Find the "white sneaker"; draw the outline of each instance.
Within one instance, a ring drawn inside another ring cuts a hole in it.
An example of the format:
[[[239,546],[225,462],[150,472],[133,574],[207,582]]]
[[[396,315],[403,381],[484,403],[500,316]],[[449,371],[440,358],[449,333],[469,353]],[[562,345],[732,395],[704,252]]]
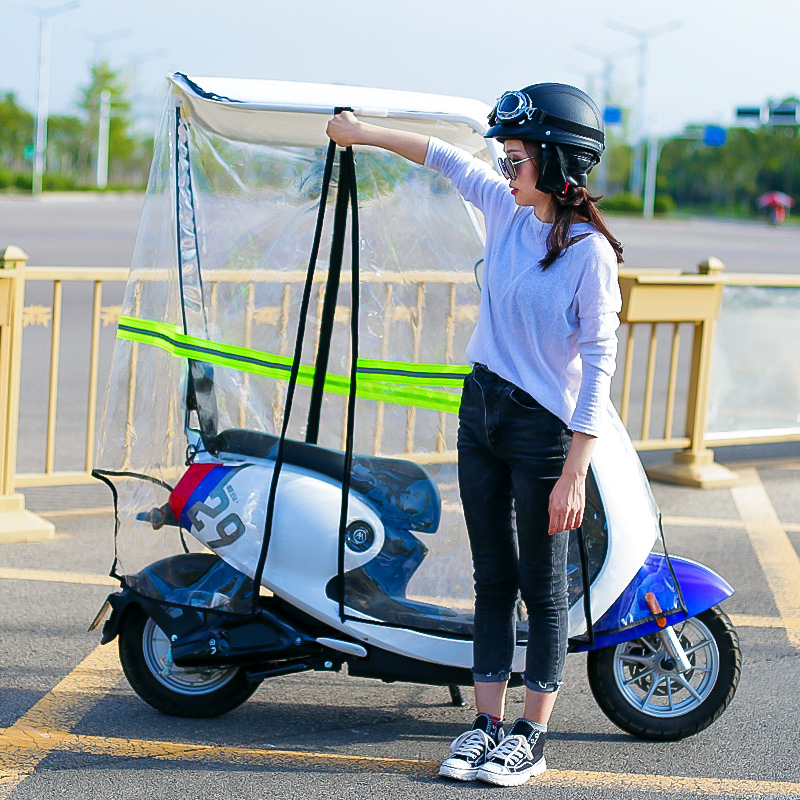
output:
[[[479,769],[495,746],[495,742],[482,730],[477,729],[464,732],[450,744],[451,755],[443,761],[439,771],[440,776],[451,778],[463,781],[470,781],[475,779]]]
[[[477,779],[489,783],[502,786],[517,786],[525,783],[532,777],[543,774],[547,768],[543,752],[546,734],[535,730],[529,738],[519,734],[510,734],[504,737],[476,772]]]

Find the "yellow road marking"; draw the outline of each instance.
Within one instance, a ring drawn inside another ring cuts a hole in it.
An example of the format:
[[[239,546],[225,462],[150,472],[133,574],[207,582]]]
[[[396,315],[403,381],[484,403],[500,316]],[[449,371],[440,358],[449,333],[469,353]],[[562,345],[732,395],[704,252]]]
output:
[[[38,515],[49,518],[59,518],[77,516],[91,516],[105,514],[114,514],[114,508],[110,507],[97,507],[87,508],[67,509],[48,511],[36,511]]]
[[[63,731],[47,730],[39,733],[47,737],[48,749],[85,754],[113,756],[117,758],[146,758],[194,763],[216,762],[260,769],[295,771],[299,769],[335,772],[351,772],[355,770],[368,773],[399,774],[416,777],[434,777],[438,771],[439,761],[388,758],[331,753],[204,745],[163,741],[141,740],[71,734]],[[635,792],[650,791],[657,785],[659,792],[692,796],[737,797],[766,797],[800,795],[800,783],[642,774],[551,769],[535,782],[544,786],[570,786]]]
[[[75,725],[119,682],[121,675],[116,647],[99,647],[91,653],[68,675],[11,726],[0,733],[0,800],[5,800],[16,786],[34,772],[40,761],[57,745],[60,738],[49,730],[54,724],[67,729]]]
[[[0,568],[0,579],[5,579],[35,581],[84,584],[120,587],[119,581],[109,576],[98,574],[94,574],[30,569]]]
[[[800,650],[800,560],[779,519],[756,470],[752,469],[739,470],[740,483],[730,490],[772,594],[777,608],[786,628],[790,643]]]
[[[771,617],[754,615],[738,614],[729,614],[732,623],[737,627],[777,628],[800,628],[800,620],[787,620],[780,617]]]
[[[148,758],[188,763],[217,762],[255,768],[292,771],[305,770],[399,774],[417,777],[433,777],[438,769],[438,762],[418,759],[405,759],[330,753],[206,745],[73,734],[69,732],[101,698],[118,684],[121,674],[115,648],[96,648],[63,680],[14,724],[0,734],[0,800],[6,800],[15,787],[34,772],[39,763],[52,751],[114,756],[118,758]],[[662,792],[697,797],[766,797],[800,795],[800,783],[716,778],[550,769],[537,783],[546,786],[562,786],[630,792],[651,791],[654,785]]]
[[[713,518],[684,516],[664,515],[662,519],[663,524],[679,527],[704,527],[727,528],[746,528],[745,521],[739,519]],[[800,532],[800,523],[782,523],[783,529],[787,532]]]

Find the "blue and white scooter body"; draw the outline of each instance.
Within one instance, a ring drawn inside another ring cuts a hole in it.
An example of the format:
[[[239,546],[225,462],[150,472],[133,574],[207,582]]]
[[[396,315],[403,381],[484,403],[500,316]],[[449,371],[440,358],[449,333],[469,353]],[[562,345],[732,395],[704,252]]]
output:
[[[372,594],[356,605],[347,602],[347,616],[342,621],[336,589],[341,481],[310,466],[284,463],[278,485],[274,520],[262,582],[263,586],[312,617],[353,638],[414,659],[466,668],[472,664],[472,642],[464,636],[465,624],[443,622],[441,634],[430,630],[430,617],[453,612],[406,599],[405,586],[427,551],[411,530],[435,534],[439,521],[438,494],[432,482],[428,485],[420,467],[401,488],[407,498],[416,490],[418,503],[399,531],[406,539],[405,559],[386,543],[397,540],[397,519],[386,525],[382,489],[364,489],[370,497],[352,488],[349,494],[344,576],[373,571],[368,581]],[[674,571],[664,557],[650,552],[659,532],[658,510],[640,463],[625,430],[614,410],[609,408],[607,430],[597,444],[591,465],[601,505],[586,526],[596,525],[606,542],[590,588],[591,613],[597,635],[595,648],[620,642],[657,630],[656,616],[643,597],[653,591],[671,624],[708,608],[733,593],[731,587],[710,569],[681,559],[673,559]],[[275,463],[273,458],[222,452],[215,457],[199,455],[174,491],[170,503],[177,519],[195,538],[240,572],[252,578],[256,571],[266,519],[266,501]],[[580,637],[588,631],[581,593],[577,591],[569,613],[570,638]],[[402,606],[401,626],[386,626],[385,603]],[[516,647],[513,671],[524,671],[524,641]],[[400,583],[389,587],[385,575],[401,575]],[[379,561],[396,563],[381,572]]]

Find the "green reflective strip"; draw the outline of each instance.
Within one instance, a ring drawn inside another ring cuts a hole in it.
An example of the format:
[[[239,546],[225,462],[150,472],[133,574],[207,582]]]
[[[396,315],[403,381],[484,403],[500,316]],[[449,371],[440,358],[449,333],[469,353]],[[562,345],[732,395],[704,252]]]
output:
[[[469,367],[462,365],[449,365],[382,361],[358,358],[358,370],[359,378],[384,382],[432,386],[461,386],[464,378],[470,371]]]
[[[189,358],[272,378],[288,380],[291,372],[292,358],[214,342],[184,334],[175,325],[121,316],[116,337],[158,347],[177,357]],[[367,361],[369,372],[362,375],[360,358],[356,394],[360,398],[429,409],[449,413],[457,413],[460,402],[460,395],[439,390],[403,384],[418,383],[427,386],[443,386],[460,384],[469,368],[437,365],[411,365],[398,362]],[[324,385],[325,391],[343,395],[349,395],[350,377],[327,373]],[[314,367],[300,365],[298,383],[309,386],[313,385]],[[437,369],[439,377],[410,377],[415,373],[425,376],[436,375]],[[448,371],[460,371],[452,378],[446,377]]]

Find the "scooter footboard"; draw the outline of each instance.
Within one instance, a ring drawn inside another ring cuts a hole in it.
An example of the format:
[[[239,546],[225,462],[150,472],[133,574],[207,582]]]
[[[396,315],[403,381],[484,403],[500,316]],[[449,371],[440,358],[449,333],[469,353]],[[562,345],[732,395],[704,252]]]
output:
[[[651,553],[635,577],[605,614],[593,624],[595,636],[594,648],[590,648],[585,640],[572,640],[570,651],[579,652],[611,646],[662,630],[665,625],[672,625],[692,617],[730,597],[735,590],[718,573],[699,563],[686,558],[673,556],[668,560],[663,554]],[[657,604],[655,613],[653,609],[653,597]]]

